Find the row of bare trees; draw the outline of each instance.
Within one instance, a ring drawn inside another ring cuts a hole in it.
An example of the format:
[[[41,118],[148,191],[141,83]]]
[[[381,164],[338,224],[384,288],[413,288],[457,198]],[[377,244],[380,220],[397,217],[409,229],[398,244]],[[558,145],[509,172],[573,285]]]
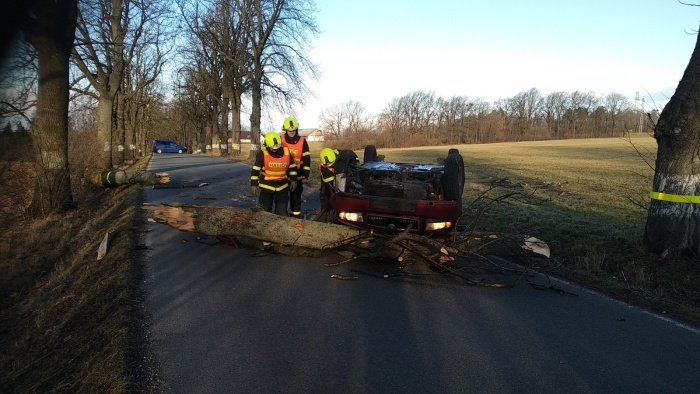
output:
[[[448,98],[436,97],[433,92],[416,91],[392,100],[378,116],[366,115],[364,106],[354,100],[326,108],[320,118],[322,128],[328,137],[342,139],[356,149],[352,141],[371,141],[380,146],[399,146],[418,145],[426,143],[442,144],[485,143],[513,141],[620,136],[639,131],[641,121],[644,130],[648,130],[648,118],[624,96],[618,93],[611,93],[601,97],[592,92],[556,92],[543,96],[535,87],[512,97],[499,100],[492,104],[480,98],[473,99],[465,96],[455,96]],[[649,113],[653,120],[659,115],[656,110]]]
[[[316,67],[306,56],[311,36],[318,33],[313,2],[308,0],[211,0],[201,1],[179,0],[178,8],[188,32],[182,52],[183,64],[179,71],[176,98],[171,105],[189,116],[178,124],[180,133],[187,141],[203,150],[213,141],[227,142],[229,138],[239,143],[244,102],[249,102],[251,139],[257,141],[260,135],[262,105],[274,106],[287,111],[297,103],[302,103],[310,93],[304,82],[304,77],[316,77]],[[250,153],[253,157],[258,147],[253,143]]]
[[[76,68],[72,85],[74,92],[87,96],[96,102],[97,122],[96,127],[100,167],[107,168],[138,156],[137,148],[145,149],[145,127],[146,111],[155,94],[154,84],[161,73],[165,60],[165,46],[171,35],[168,25],[169,15],[168,2],[164,0],[80,0],[75,43],[71,59]]]
[[[3,118],[13,117],[30,126],[35,153],[37,180],[32,206],[38,215],[66,209],[72,205],[68,136],[93,142],[94,169],[109,169],[145,155],[153,138],[176,138],[191,145],[211,144],[213,135],[225,142],[231,134],[230,118],[236,138],[240,133],[240,115],[244,99],[250,100],[252,111],[250,120],[253,131],[259,136],[261,105],[272,104],[289,108],[310,94],[303,82],[305,75],[316,76],[315,66],[303,55],[311,42],[309,35],[318,33],[313,0],[181,0],[175,3],[165,0],[35,0],[22,13],[18,43],[12,56],[5,56],[0,103]],[[165,100],[165,90],[159,83],[167,60],[176,60],[180,66],[174,100]],[[184,38],[177,35],[182,29],[187,33]]]

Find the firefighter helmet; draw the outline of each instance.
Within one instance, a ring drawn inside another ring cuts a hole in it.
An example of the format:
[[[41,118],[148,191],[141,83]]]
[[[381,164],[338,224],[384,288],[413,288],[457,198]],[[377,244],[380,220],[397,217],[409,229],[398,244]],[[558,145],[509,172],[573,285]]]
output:
[[[294,131],[298,130],[299,124],[296,118],[294,117],[288,117],[284,119],[282,127],[283,131],[296,130]]]
[[[280,136],[274,131],[270,131],[266,133],[265,138],[265,144],[267,147],[275,150],[280,148],[282,143],[281,140]]]
[[[319,158],[320,158],[320,163],[325,166],[328,166],[333,165],[336,160],[336,153],[333,149],[327,148],[325,148],[321,150]]]

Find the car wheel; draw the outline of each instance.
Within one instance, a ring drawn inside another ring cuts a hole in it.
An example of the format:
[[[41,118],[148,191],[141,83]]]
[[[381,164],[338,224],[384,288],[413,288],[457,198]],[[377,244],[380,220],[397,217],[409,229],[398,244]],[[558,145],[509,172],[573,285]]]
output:
[[[157,152],[159,154],[163,153],[162,152],[162,149],[158,149]]]
[[[363,163],[370,162],[376,162],[378,157],[377,158],[377,154],[376,147],[373,145],[367,145],[365,148],[363,158]]]
[[[461,203],[464,187],[465,176],[462,156],[458,153],[451,152],[445,160],[442,182],[443,194],[445,199]]]
[[[180,154],[184,152],[180,149],[181,150],[178,150],[179,155]]]

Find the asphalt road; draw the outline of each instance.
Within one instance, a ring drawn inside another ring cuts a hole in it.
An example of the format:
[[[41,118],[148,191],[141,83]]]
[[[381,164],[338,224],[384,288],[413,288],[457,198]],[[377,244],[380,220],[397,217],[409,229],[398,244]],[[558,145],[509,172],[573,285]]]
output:
[[[524,278],[491,273],[492,277],[515,284],[515,288],[503,289],[465,286],[450,278],[383,278],[364,273],[381,273],[388,267],[371,263],[327,267],[323,264],[343,259],[332,255],[321,258],[294,258],[224,244],[209,236],[180,232],[162,224],[150,223],[144,241],[148,248],[144,286],[151,349],[160,372],[161,390],[170,393],[252,393],[409,392],[432,393],[461,392],[608,392],[661,393],[698,392],[700,385],[700,333],[696,330],[570,284],[540,275],[533,280],[577,295],[534,289]],[[176,202],[201,205],[254,206],[256,202],[249,195],[249,166],[201,155],[154,155],[149,171],[167,171],[179,187],[143,189],[146,203]],[[315,210],[317,194],[307,188],[307,212]],[[357,280],[332,280],[331,274],[355,275]]]

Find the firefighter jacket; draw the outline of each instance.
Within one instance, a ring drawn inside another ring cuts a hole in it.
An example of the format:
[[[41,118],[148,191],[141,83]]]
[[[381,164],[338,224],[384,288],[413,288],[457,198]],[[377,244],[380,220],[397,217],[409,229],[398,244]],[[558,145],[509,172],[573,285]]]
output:
[[[297,177],[296,166],[294,159],[287,148],[278,149],[277,151],[272,151],[267,148],[264,148],[257,153],[255,163],[252,168],[251,173],[251,186],[258,186],[262,189],[274,191],[278,191],[286,189],[291,181],[295,182]]]
[[[334,181],[335,175],[335,168],[332,166],[326,166],[319,164],[318,168],[321,174],[322,185],[323,184],[329,184]]]
[[[288,148],[294,159],[297,166],[298,174],[301,178],[308,179],[310,172],[310,168],[311,160],[309,146],[305,137],[299,136],[298,131],[296,135],[293,139],[285,133],[282,136],[282,146]]]

